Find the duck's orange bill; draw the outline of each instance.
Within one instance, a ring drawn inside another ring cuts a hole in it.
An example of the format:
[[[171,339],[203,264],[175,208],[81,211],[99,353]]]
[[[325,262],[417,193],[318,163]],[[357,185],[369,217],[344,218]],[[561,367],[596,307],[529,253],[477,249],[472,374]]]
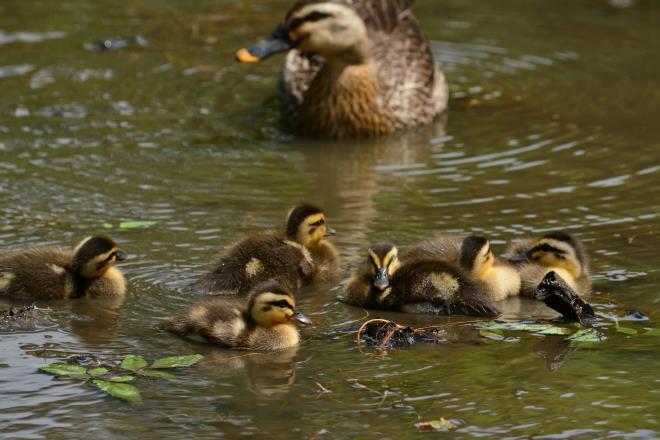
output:
[[[242,48],[236,52],[236,60],[242,63],[255,63],[260,61],[260,58],[253,56],[247,49],[243,48]]]

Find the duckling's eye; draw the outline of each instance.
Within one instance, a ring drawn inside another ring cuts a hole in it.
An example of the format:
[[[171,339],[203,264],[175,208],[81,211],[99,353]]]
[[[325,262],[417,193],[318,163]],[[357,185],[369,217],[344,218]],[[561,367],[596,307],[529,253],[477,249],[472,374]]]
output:
[[[272,305],[282,308],[292,308],[289,302],[285,300],[278,300],[280,301],[276,301],[269,303]]]
[[[322,219],[318,221],[311,224],[311,226],[313,226],[317,227],[323,225],[325,223],[324,219]]]

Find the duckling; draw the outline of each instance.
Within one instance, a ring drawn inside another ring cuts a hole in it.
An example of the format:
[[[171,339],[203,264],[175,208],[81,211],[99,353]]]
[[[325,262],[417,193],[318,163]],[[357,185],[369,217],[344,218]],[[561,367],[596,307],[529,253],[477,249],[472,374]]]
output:
[[[573,289],[579,297],[588,297],[591,291],[591,279],[587,255],[583,244],[573,235],[564,231],[554,231],[537,238],[517,240],[510,245],[505,255],[512,263],[516,264],[522,281],[521,292],[522,296],[535,297],[537,287],[548,273],[553,271]]]
[[[244,63],[257,62],[279,52],[288,52],[280,80],[279,92],[284,113],[301,134],[334,138],[355,138],[381,135],[405,128],[428,124],[447,108],[448,90],[444,74],[434,60],[427,40],[423,35],[411,9],[414,0],[300,0],[293,5],[282,22],[269,37],[246,49],[240,49],[236,55],[237,60]]]
[[[464,238],[455,236],[442,236],[416,245],[408,251],[405,258],[439,258],[452,264],[456,264],[469,273],[476,280],[482,283],[490,298],[494,301],[499,301],[519,293],[520,285],[520,278],[515,268],[506,261],[496,258],[491,251],[489,240],[481,236],[471,235]]]
[[[293,289],[315,282],[333,278],[339,275],[339,256],[333,245],[325,239],[329,236],[335,234],[335,230],[326,224],[324,211],[306,203],[293,208],[287,215],[285,231],[267,231],[247,237],[232,246],[226,251],[218,256],[212,264],[213,268],[192,286],[196,292],[205,294],[244,295],[257,284],[272,278],[276,279],[288,288]]]
[[[501,314],[480,284],[473,281],[469,275],[456,266],[437,258],[418,258],[399,262],[397,248],[391,243],[379,243],[369,247],[369,267],[353,276],[346,286],[346,303],[369,308],[393,310],[414,313],[459,314],[492,316]]]
[[[474,279],[482,283],[490,298],[495,301],[499,301],[511,296],[516,296],[520,293],[521,281],[519,273],[514,266],[503,260],[495,257],[491,249],[489,240],[484,237],[472,235],[463,239],[460,251],[460,265],[462,269],[468,271]]]
[[[114,263],[125,259],[126,255],[111,238],[103,236],[86,237],[72,250],[65,250],[54,247],[33,247],[8,253],[0,257],[0,297],[25,300],[75,298],[84,296],[89,297],[109,297],[124,296],[126,289],[126,282],[120,270],[114,267]]]
[[[199,336],[207,341],[224,347],[257,350],[279,350],[298,345],[300,338],[294,323],[311,324],[311,320],[296,310],[293,296],[288,289],[273,280],[269,280],[254,287],[249,294],[247,302],[243,299],[217,299],[193,305],[176,316],[161,322],[160,327],[180,336]]]

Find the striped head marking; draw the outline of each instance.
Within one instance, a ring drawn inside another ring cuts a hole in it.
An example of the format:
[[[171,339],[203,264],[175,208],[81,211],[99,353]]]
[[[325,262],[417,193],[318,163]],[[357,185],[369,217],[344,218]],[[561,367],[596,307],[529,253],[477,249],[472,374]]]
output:
[[[400,265],[398,258],[398,251],[395,245],[387,242],[373,244],[368,250],[368,259],[374,278],[373,286],[382,291],[389,287],[391,277],[396,271]]]
[[[571,273],[576,278],[582,274],[584,263],[584,252],[581,245],[572,235],[562,232],[555,232],[542,236],[527,253],[529,260],[545,267],[557,267],[565,269]]]
[[[479,278],[492,268],[494,261],[494,256],[491,250],[489,240],[481,236],[470,235],[464,238],[461,245],[460,256],[460,266],[477,278]]]
[[[368,40],[366,25],[355,10],[345,2],[322,0],[300,0],[294,4],[285,17],[283,21],[268,37],[245,49],[240,49],[235,56],[239,62],[257,62],[279,52],[284,52],[294,48],[304,52],[318,53],[326,57],[336,56],[347,52]]]
[[[291,322],[311,323],[311,321],[295,309],[295,302],[292,293],[274,281],[268,281],[259,285],[253,290],[248,303],[248,309],[251,316],[258,325],[265,327],[272,327],[276,325]]]
[[[324,212],[315,206],[304,204],[292,209],[287,216],[286,227],[286,233],[288,237],[305,246],[312,247],[316,245],[327,236],[335,235],[336,231],[326,223]]]
[[[84,278],[97,278],[104,275],[112,266],[117,261],[122,261],[127,258],[125,252],[118,248],[115,242],[108,237],[99,236],[88,237],[83,240],[74,248],[72,266],[73,271]]]

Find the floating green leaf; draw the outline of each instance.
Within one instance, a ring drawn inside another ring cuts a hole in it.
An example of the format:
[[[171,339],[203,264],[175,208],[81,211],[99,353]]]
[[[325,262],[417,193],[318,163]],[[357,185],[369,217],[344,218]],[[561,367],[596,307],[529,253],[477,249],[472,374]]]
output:
[[[135,355],[127,355],[122,361],[120,367],[127,370],[135,372],[147,366],[148,364],[146,360],[143,357]]]
[[[137,402],[141,401],[141,397],[140,393],[138,389],[132,385],[124,383],[115,383],[107,381],[101,380],[94,380],[93,383],[99,388],[112,396],[129,401]]]
[[[638,333],[638,331],[632,328],[627,327],[623,327],[619,326],[618,328],[617,326],[617,332],[623,333],[625,334],[634,335]]]
[[[87,371],[88,374],[92,376],[102,376],[108,374],[109,370],[107,368],[101,367],[96,367],[98,368],[94,368]]]
[[[154,225],[158,223],[155,221],[124,221],[119,224],[119,229],[130,230],[128,229],[146,228]]]
[[[150,368],[156,369],[167,368],[172,368],[187,367],[192,365],[196,363],[204,357],[202,355],[196,354],[197,355],[179,356],[172,356],[160,359],[154,361]]]
[[[537,332],[537,333],[545,335],[563,335],[570,334],[571,330],[565,328],[559,327],[551,326],[548,328]]]
[[[597,329],[590,328],[586,329],[579,330],[572,335],[566,338],[566,339],[576,343],[587,342],[600,342],[607,338],[596,330]]]
[[[102,224],[103,228],[110,229],[112,229],[113,225],[109,223],[104,223]]]
[[[126,375],[117,375],[119,376],[114,376],[109,379],[111,382],[122,383],[127,382],[131,382],[135,379],[134,376]]]
[[[51,363],[53,364],[44,365],[38,367],[40,371],[59,376],[66,376],[83,378],[87,376],[87,368],[80,366],[76,365],[72,365],[60,363]]]
[[[486,323],[480,323],[476,325],[478,328],[492,330],[526,331],[535,332],[540,332],[555,327],[549,324],[541,324],[525,322],[507,322],[491,321]]]
[[[145,369],[144,369],[140,371],[139,370],[138,374],[145,377],[156,379],[172,380],[176,378],[174,375],[168,372],[164,371]]]

